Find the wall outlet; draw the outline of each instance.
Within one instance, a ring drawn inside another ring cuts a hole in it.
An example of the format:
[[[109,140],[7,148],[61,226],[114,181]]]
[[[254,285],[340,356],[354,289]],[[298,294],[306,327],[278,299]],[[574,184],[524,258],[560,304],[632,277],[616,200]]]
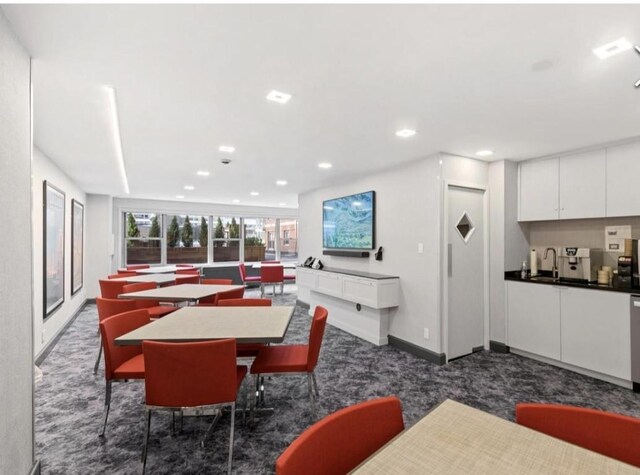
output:
[[[424,338],[428,340],[430,338],[429,334],[429,330],[428,328],[424,328]]]
[[[423,254],[424,250],[424,246],[423,243],[418,243],[418,252],[419,254]]]

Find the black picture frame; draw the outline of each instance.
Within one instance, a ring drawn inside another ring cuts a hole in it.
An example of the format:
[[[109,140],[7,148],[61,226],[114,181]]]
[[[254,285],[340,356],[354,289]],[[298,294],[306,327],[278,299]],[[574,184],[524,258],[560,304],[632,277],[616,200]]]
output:
[[[65,300],[65,213],[66,197],[63,191],[45,180],[43,184],[43,316],[45,320],[61,307]]]
[[[83,288],[83,257],[84,241],[84,204],[72,198],[71,205],[71,281],[71,295],[73,296]]]

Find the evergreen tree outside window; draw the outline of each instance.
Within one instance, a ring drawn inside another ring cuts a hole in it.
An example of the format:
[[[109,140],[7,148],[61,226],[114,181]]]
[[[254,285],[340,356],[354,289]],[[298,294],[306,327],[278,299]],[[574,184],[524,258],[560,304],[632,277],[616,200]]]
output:
[[[128,214],[127,229],[127,236],[131,238],[136,238],[140,236],[140,232],[139,230],[134,216],[132,212]]]
[[[171,248],[178,246],[180,237],[180,230],[177,216],[173,216],[173,217],[167,230],[167,246]]]
[[[181,238],[183,246],[189,248],[193,246],[193,228],[190,221],[189,216],[187,215],[183,224],[181,234]]]
[[[161,236],[161,231],[157,215],[154,215],[151,221],[151,226],[149,232],[149,237],[152,238],[160,238]]]
[[[203,216],[202,218],[201,216],[200,232],[198,240],[199,240],[200,247],[207,247],[208,245],[208,226],[207,219]]]

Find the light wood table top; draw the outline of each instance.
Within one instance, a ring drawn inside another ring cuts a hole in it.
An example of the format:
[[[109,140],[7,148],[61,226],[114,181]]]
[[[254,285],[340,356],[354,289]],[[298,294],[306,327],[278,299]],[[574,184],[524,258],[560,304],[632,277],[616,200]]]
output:
[[[446,400],[413,426],[396,437],[352,472],[359,475],[378,474],[390,475],[397,474],[543,474],[638,474],[640,470],[626,464],[524,427],[481,411],[450,400]]]
[[[193,275],[185,274],[141,274],[143,275],[128,276],[119,278],[111,279],[109,280],[132,282],[130,283],[153,282],[160,284],[176,281],[179,281],[180,279],[189,278],[193,277]]]
[[[182,284],[172,286],[153,289],[142,291],[120,294],[118,298],[125,299],[150,299],[171,302],[196,301],[216,294],[222,292],[241,288],[244,286],[238,285],[218,285],[196,284]]]
[[[271,307],[184,307],[164,317],[115,339],[116,345],[138,345],[144,340],[149,340],[169,342],[185,342],[211,340],[227,338],[236,338],[238,343],[279,343],[283,341],[289,325],[294,310],[294,306],[275,306]]]
[[[139,274],[171,273],[175,273],[179,269],[188,269],[188,268],[173,266],[172,264],[167,266],[152,266],[148,268],[140,269],[135,269],[134,271]]]

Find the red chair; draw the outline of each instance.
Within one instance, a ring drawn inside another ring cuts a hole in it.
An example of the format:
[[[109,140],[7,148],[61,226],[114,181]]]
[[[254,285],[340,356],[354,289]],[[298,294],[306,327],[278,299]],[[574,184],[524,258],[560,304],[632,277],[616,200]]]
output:
[[[146,264],[135,264],[133,265],[127,265],[126,268],[128,270],[135,270],[146,269],[150,268],[150,265]]]
[[[395,397],[386,397],[357,404],[338,411],[324,418],[303,432],[280,456],[276,462],[276,475],[295,475],[304,473],[306,475],[335,475],[348,473],[398,434],[403,431],[404,425],[400,400]]]
[[[516,407],[516,423],[584,448],[635,466],[640,468],[640,418],[636,418],[593,409],[551,404],[519,403]]]
[[[206,285],[232,285],[234,280],[230,279],[206,279],[202,278],[200,283]],[[208,304],[215,305],[215,295],[199,300],[199,304]]]
[[[187,268],[180,268],[176,269],[175,274],[195,274],[200,275],[200,269],[191,267]]]
[[[194,274],[192,275],[187,275],[177,278],[176,279],[176,285],[185,284],[200,284],[200,275],[198,274]]]
[[[130,277],[138,275],[136,272],[129,272],[118,270],[118,274],[114,274],[108,275],[108,279],[117,279],[126,277]]]
[[[278,264],[281,262],[278,260],[264,260],[266,261],[261,261],[261,264]]]
[[[267,266],[261,266],[260,271],[261,293],[261,297],[265,296],[264,286],[269,284],[273,284],[273,294],[275,297],[276,289],[276,284],[279,284],[281,289],[281,295],[283,294],[284,282],[284,267],[281,265],[271,265]]]
[[[269,299],[264,299],[250,298],[246,299],[240,298],[231,298],[229,299],[224,299],[219,301],[217,305],[221,307],[264,307],[271,306],[273,302]],[[248,357],[255,357],[262,348],[267,345],[260,343],[249,343],[245,344],[237,344],[237,358]]]
[[[109,317],[100,323],[100,329],[105,359],[105,368],[106,390],[105,400],[104,423],[100,436],[104,436],[110,408],[112,385],[113,381],[124,381],[134,379],[144,379],[145,375],[144,361],[141,346],[116,346],[114,339],[130,332],[151,322],[147,310],[134,310]]]
[[[103,298],[116,299],[122,292],[123,287],[128,284],[126,281],[110,280],[106,280],[100,279],[99,283],[101,291],[101,297]]]
[[[309,341],[307,345],[290,345],[266,346],[260,350],[251,367],[250,371],[254,376],[255,388],[260,388],[260,378],[269,375],[283,374],[306,375],[310,401],[313,414],[316,415],[316,397],[320,397],[314,370],[317,365],[328,314],[327,310],[319,305],[315,309],[310,331]],[[256,394],[254,393],[252,408],[256,402]],[[264,396],[260,390],[260,399]]]
[[[98,315],[98,323],[114,315],[135,310],[138,308],[134,300],[116,299],[107,299],[98,297],[96,300]],[[96,374],[99,366],[103,345],[101,339],[98,354],[94,367],[94,374]]]
[[[218,305],[222,300],[231,299],[242,299],[245,290],[244,287],[239,287],[239,288],[227,291],[221,292],[215,294],[215,305]]]
[[[165,343],[149,341],[143,341],[144,364],[146,369],[145,386],[145,414],[146,424],[143,454],[143,473],[146,466],[147,452],[152,410],[180,411],[186,407],[203,409],[208,408],[218,409],[220,415],[223,407],[231,406],[230,442],[228,464],[228,473],[231,475],[233,451],[235,412],[237,394],[247,372],[247,366],[236,366],[236,346],[234,339],[189,343]],[[217,421],[218,415],[209,431]]]
[[[170,313],[174,312],[178,308],[173,306],[161,305],[159,300],[133,299],[136,303],[138,308],[147,310],[152,319],[160,318]],[[141,283],[136,283],[125,285],[122,293],[129,293],[156,289],[157,287],[156,283],[152,282],[143,282]]]
[[[256,283],[260,282],[260,277],[258,276],[247,276],[246,272],[246,268],[244,263],[240,263],[239,266],[239,271],[241,279],[245,285],[252,282]]]

